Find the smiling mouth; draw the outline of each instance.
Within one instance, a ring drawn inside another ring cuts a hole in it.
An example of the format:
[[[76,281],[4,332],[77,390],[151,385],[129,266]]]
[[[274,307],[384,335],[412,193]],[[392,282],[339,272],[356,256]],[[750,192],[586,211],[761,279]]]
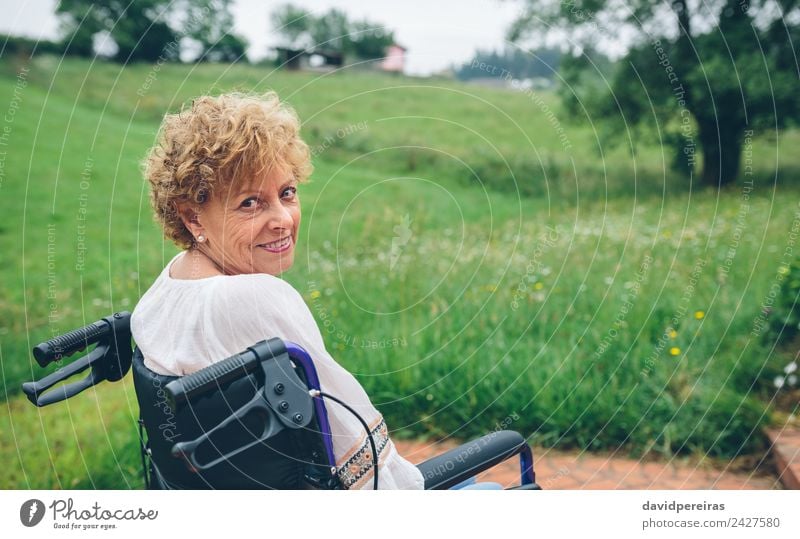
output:
[[[259,247],[269,252],[275,253],[279,253],[288,250],[292,246],[293,242],[291,235],[284,238],[270,243],[256,245]]]

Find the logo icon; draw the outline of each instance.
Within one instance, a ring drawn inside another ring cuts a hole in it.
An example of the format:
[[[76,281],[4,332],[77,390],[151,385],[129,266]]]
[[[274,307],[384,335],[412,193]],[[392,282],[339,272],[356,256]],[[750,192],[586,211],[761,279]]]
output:
[[[20,519],[23,525],[27,527],[33,527],[40,523],[44,516],[45,512],[45,505],[41,500],[35,499],[30,499],[23,503],[20,509]]]
[[[390,271],[393,270],[399,259],[402,253],[402,249],[409,241],[412,235],[412,231],[410,227],[412,221],[407,212],[403,217],[399,225],[394,226],[393,229],[395,235],[392,239],[390,255]]]

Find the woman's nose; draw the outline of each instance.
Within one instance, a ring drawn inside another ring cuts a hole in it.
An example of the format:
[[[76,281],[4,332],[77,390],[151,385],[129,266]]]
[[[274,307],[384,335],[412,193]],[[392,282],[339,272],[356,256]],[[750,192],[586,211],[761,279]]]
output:
[[[268,226],[273,229],[291,229],[293,225],[293,219],[291,214],[287,208],[282,204],[278,204],[273,206],[270,212],[270,216]]]

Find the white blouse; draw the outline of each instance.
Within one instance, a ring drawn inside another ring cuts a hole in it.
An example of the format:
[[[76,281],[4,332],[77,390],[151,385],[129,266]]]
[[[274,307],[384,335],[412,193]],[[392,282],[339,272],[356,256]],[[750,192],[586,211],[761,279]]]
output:
[[[169,274],[171,265],[184,251],[172,259],[136,305],[131,320],[131,331],[149,369],[164,375],[186,375],[242,351],[256,342],[274,337],[291,341],[303,347],[314,361],[323,391],[341,399],[356,410],[370,426],[379,454],[379,489],[424,489],[424,480],[418,468],[399,455],[389,436],[386,424],[357,380],[333,359],[327,351],[317,324],[301,295],[283,279],[267,274],[222,275],[199,279],[174,279]],[[371,448],[363,426],[352,414],[333,401],[326,401],[340,482],[348,489],[373,489]]]

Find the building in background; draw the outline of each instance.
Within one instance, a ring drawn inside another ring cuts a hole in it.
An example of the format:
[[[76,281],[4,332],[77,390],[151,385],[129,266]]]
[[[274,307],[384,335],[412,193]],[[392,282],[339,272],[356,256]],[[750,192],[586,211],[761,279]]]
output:
[[[396,43],[391,43],[386,49],[384,58],[379,65],[381,70],[388,72],[403,74],[405,67],[405,56],[407,49],[404,47]]]

